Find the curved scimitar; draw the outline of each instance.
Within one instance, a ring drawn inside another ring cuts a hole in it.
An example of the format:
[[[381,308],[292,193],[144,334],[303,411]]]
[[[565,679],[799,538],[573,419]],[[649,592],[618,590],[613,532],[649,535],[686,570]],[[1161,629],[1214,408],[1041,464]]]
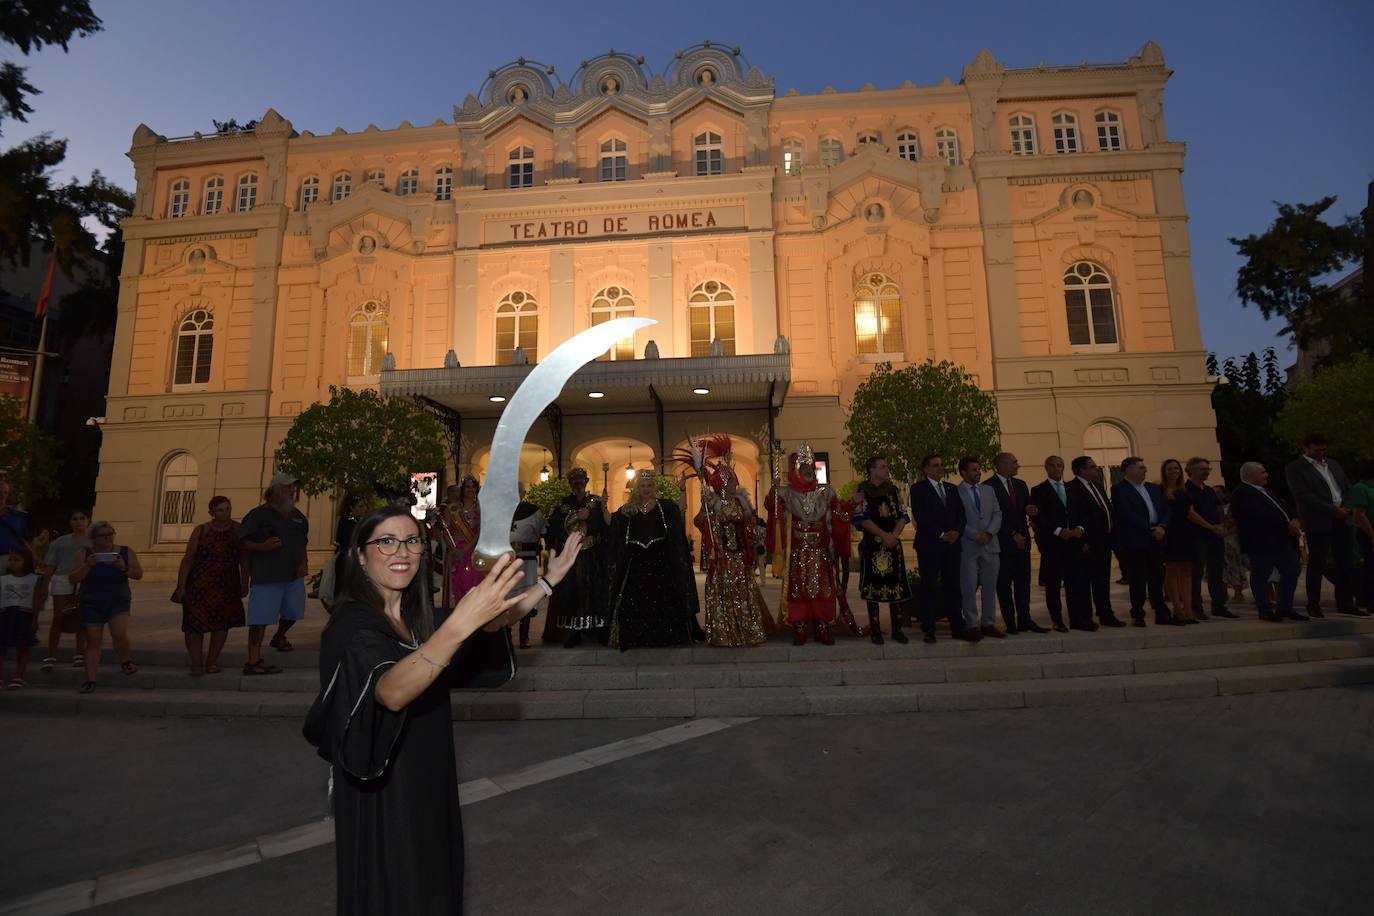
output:
[[[558,396],[566,383],[577,370],[606,351],[619,340],[633,336],[636,331],[658,323],[648,318],[621,318],[602,323],[577,334],[558,347],[532,369],[503,410],[494,435],[487,466],[487,474],[480,491],[481,528],[472,561],[476,568],[485,569],[499,557],[511,549],[510,530],[518,499],[518,474],[520,453],[530,426]]]

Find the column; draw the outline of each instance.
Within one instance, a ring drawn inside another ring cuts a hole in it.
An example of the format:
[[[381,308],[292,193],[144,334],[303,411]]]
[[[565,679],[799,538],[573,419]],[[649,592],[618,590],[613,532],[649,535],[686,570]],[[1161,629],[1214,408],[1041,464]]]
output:
[[[1174,349],[1178,351],[1199,351],[1203,350],[1196,298],[1191,268],[1191,254],[1180,172],[1176,168],[1152,171],[1152,186],[1154,190],[1156,211],[1159,215],[1164,275],[1170,308]]]

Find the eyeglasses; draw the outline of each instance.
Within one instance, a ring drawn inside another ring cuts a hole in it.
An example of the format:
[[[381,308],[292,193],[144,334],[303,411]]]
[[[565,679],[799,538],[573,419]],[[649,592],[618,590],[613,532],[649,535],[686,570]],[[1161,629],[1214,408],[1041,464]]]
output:
[[[423,543],[419,535],[412,535],[404,539],[399,539],[392,536],[385,536],[364,542],[363,547],[370,546],[375,546],[380,554],[384,556],[391,556],[396,554],[403,544],[409,553],[420,553],[423,548]]]

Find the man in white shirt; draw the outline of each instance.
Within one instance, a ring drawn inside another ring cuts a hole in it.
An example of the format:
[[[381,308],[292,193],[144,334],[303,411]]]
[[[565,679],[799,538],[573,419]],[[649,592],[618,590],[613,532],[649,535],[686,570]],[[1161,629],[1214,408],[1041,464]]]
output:
[[[1324,436],[1313,433],[1304,438],[1302,456],[1287,464],[1285,475],[1289,490],[1297,506],[1297,514],[1306,535],[1309,555],[1306,578],[1307,614],[1319,618],[1324,616],[1320,606],[1322,584],[1328,558],[1334,559],[1333,581],[1338,612],[1360,616],[1365,614],[1356,609],[1352,586],[1353,532],[1350,522],[1351,510],[1343,506],[1351,492],[1351,484],[1340,464],[1326,456],[1327,444]]]

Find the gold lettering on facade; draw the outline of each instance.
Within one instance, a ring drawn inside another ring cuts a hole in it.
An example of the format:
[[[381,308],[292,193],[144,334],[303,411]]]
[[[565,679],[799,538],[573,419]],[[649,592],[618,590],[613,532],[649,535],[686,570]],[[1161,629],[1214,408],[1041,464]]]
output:
[[[720,208],[675,210],[647,213],[642,212],[618,216],[595,216],[587,218],[534,221],[493,221],[486,224],[483,236],[488,243],[514,243],[645,235],[722,228],[745,228],[743,207],[733,206]]]

